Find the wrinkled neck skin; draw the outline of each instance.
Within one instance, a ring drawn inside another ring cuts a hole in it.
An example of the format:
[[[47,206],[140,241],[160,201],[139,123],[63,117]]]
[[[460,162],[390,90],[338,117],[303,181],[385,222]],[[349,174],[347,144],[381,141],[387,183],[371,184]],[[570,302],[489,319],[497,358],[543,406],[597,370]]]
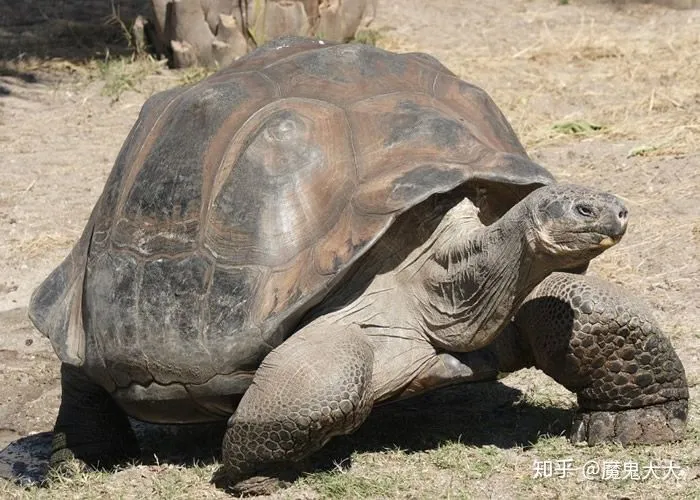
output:
[[[553,270],[541,259],[537,260],[534,247],[535,239],[532,234],[531,225],[530,215],[525,205],[521,202],[497,221],[486,227],[475,222],[476,211],[472,205],[461,204],[445,217],[432,236],[419,250],[417,258],[409,260],[399,272],[414,302],[414,319],[424,335],[437,347],[450,351],[462,352],[475,350],[487,345],[508,322],[530,291]]]

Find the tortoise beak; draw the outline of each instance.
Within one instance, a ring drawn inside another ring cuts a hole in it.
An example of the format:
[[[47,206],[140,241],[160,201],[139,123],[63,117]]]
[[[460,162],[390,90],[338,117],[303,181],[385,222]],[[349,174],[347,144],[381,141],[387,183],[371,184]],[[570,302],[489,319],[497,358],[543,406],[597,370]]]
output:
[[[611,247],[618,243],[620,240],[622,236],[622,234],[619,235],[614,237],[612,236],[607,236],[602,239],[599,243],[599,246],[606,249]]]

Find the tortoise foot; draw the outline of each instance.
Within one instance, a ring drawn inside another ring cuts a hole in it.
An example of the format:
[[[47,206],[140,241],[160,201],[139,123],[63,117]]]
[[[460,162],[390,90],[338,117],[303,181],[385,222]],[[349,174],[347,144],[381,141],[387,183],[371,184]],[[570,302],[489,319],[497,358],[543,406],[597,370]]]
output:
[[[639,408],[615,411],[579,411],[574,418],[570,438],[573,443],[587,443],[592,446],[599,443],[612,442],[624,445],[635,444],[658,444],[682,440],[685,431],[688,409],[688,399],[683,399]]]
[[[111,469],[139,458],[140,452],[138,445],[134,442],[112,441],[92,441],[88,443],[67,447],[67,440],[64,433],[56,433],[53,443],[53,451],[50,458],[50,470],[61,475],[68,476],[91,470]]]
[[[81,463],[83,468],[98,469],[110,469],[140,456],[139,446],[126,414],[103,388],[92,381],[77,368],[64,363],[61,368],[62,401],[54,429],[50,466],[53,471],[60,471],[66,468],[62,465],[67,463],[68,473],[73,466],[69,463]]]
[[[289,487],[293,481],[283,479],[279,477],[259,476],[255,476],[242,481],[241,481],[234,485],[230,489],[231,493],[238,496],[250,496],[271,495],[283,488]]]
[[[50,481],[60,478],[72,478],[84,473],[88,472],[92,469],[85,461],[75,458],[75,456],[67,450],[61,450],[60,452],[51,454],[50,465],[47,474],[46,479]]]
[[[231,474],[224,466],[216,472],[212,482],[217,486],[236,496],[241,496],[245,497],[252,496],[270,495],[282,489],[289,487],[301,474],[301,469],[293,466],[287,467],[282,466],[259,471],[253,476],[246,477],[241,475]]]

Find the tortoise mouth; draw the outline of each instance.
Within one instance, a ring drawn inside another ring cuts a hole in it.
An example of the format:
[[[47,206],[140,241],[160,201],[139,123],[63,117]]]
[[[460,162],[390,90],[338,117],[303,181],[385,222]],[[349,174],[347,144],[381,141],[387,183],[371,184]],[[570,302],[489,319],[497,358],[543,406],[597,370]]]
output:
[[[617,235],[613,236],[607,235],[600,235],[604,237],[602,237],[598,244],[601,248],[605,248],[606,249],[611,247],[617,244],[621,239],[623,235]]]
[[[577,231],[574,238],[566,237],[560,238],[564,241],[559,241],[555,238],[550,238],[545,235],[540,241],[550,253],[575,254],[593,252],[598,253],[614,246],[619,243],[624,234],[609,234],[605,232],[593,231]]]

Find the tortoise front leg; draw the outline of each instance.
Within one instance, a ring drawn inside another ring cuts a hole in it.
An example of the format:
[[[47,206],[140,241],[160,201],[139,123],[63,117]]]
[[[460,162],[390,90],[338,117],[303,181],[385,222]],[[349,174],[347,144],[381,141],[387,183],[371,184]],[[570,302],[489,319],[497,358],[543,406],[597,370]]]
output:
[[[359,427],[369,414],[373,403],[372,385],[373,352],[364,334],[352,328],[340,330],[334,325],[326,325],[313,323],[295,334],[267,355],[256,372],[252,384],[245,394],[231,419],[223,441],[223,465],[214,478],[218,485],[232,490],[238,494],[266,494],[297,476],[302,460],[319,449],[334,436],[350,433]]]
[[[51,467],[60,470],[62,465],[68,460],[77,459],[84,465],[92,467],[110,467],[139,456],[139,450],[137,441],[126,414],[117,404],[106,390],[87,377],[79,368],[64,363],[61,367],[61,379],[62,395],[58,416],[55,424],[50,463]]]
[[[527,342],[535,366],[578,395],[579,410],[574,421],[571,437],[573,442],[586,441],[590,444],[612,441],[623,443],[662,443],[681,439],[685,430],[688,402],[688,389],[683,366],[672,346],[648,312],[648,307],[614,285],[586,276],[564,273],[553,273],[534,290],[516,314],[514,325]]]

